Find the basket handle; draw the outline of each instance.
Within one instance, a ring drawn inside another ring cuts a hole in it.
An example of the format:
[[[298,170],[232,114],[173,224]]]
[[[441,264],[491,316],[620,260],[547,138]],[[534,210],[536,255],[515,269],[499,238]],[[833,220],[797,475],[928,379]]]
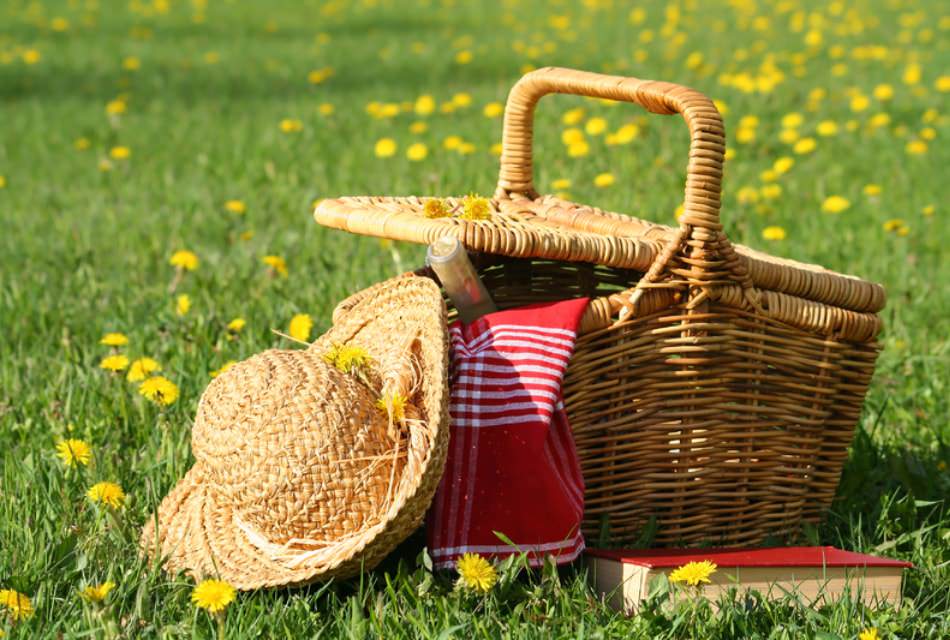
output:
[[[688,273],[678,273],[691,285],[704,288],[735,281],[748,290],[752,285],[748,272],[722,231],[719,213],[725,143],[724,125],[721,116],[711,99],[698,91],[676,84],[553,67],[533,71],[523,76],[510,91],[505,109],[500,173],[496,195],[505,198],[516,192],[532,199],[539,197],[533,183],[533,162],[532,141],[534,108],[540,98],[550,93],[570,94],[632,102],[652,113],[664,115],[681,114],[690,132],[690,147],[679,239],[689,254],[685,261]],[[665,271],[672,252],[653,267],[642,284],[647,285]]]

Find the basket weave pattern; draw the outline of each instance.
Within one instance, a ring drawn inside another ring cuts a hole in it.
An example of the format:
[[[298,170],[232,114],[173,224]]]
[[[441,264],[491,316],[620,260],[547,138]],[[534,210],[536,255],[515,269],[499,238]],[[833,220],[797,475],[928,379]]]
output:
[[[652,517],[656,519],[655,544],[695,543],[748,544],[796,531],[804,521],[816,522],[832,500],[875,363],[884,291],[878,284],[730,244],[719,220],[724,138],[721,116],[707,97],[683,86],[548,67],[525,75],[510,92],[505,115],[501,169],[490,222],[424,218],[424,198],[345,198],[323,201],[314,214],[319,223],[353,232],[426,243],[448,234],[460,238],[475,255],[486,285],[500,308],[577,296],[591,297],[564,385],[565,402],[581,458],[586,484],[584,533],[595,540],[606,527],[615,543],[636,541]],[[676,229],[536,193],[533,183],[532,154],[533,111],[540,98],[549,93],[566,93],[633,102],[656,114],[681,114],[692,136],[682,217]]]

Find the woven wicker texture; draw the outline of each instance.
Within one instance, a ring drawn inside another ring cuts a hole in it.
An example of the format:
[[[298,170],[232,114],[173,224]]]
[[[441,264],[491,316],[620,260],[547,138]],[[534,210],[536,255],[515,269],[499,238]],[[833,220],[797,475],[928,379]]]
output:
[[[162,503],[156,517],[144,527],[141,544],[148,553],[163,556],[168,572],[186,570],[195,577],[218,576],[241,589],[298,584],[332,576],[348,576],[375,565],[420,524],[442,474],[448,435],[447,390],[447,341],[445,308],[438,286],[426,278],[404,278],[377,289],[335,319],[335,325],[306,350],[270,350],[237,364],[212,382],[201,398],[192,432],[195,465]],[[339,345],[362,348],[371,360],[365,365],[344,371],[329,361]],[[404,410],[379,408],[378,401],[397,394],[408,399]]]
[[[552,68],[527,73],[510,92],[505,113],[501,170],[490,221],[424,218],[424,198],[345,198],[324,201],[315,210],[316,221],[341,230],[426,243],[450,232],[471,248],[486,285],[499,308],[580,296],[591,297],[564,385],[565,402],[581,458],[586,487],[584,533],[596,540],[606,528],[615,543],[641,542],[652,519],[656,529],[646,538],[656,544],[748,544],[796,532],[803,522],[816,522],[831,503],[877,355],[884,288],[853,277],[731,245],[718,218],[725,142],[721,118],[709,98],[679,85]],[[633,102],[656,114],[681,114],[691,137],[684,206],[677,229],[538,194],[533,186],[532,137],[534,105],[548,93],[566,93]],[[611,251],[591,259],[591,249]],[[337,308],[342,314],[358,297]]]

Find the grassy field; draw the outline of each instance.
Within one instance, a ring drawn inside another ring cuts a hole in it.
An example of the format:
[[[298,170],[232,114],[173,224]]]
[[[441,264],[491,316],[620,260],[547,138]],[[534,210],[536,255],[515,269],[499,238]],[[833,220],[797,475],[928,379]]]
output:
[[[639,617],[624,619],[599,604],[577,569],[528,575],[515,565],[503,569],[501,585],[483,598],[454,591],[452,577],[428,572],[413,539],[384,566],[356,581],[278,592],[241,594],[226,614],[229,637],[549,637],[852,638],[872,627],[884,638],[950,638],[950,388],[950,301],[946,219],[950,15],[940,1],[702,1],[629,3],[609,0],[399,1],[260,2],[159,0],[39,2],[4,0],[0,9],[0,587],[28,595],[34,613],[17,621],[0,609],[0,628],[9,638],[212,636],[216,623],[190,603],[192,580],[165,575],[137,558],[138,527],[190,465],[189,431],[197,400],[215,370],[271,346],[292,346],[280,336],[296,313],[312,316],[314,337],[327,328],[333,303],[352,291],[421,262],[422,250],[317,228],[308,214],[315,199],[342,194],[491,194],[502,127],[497,105],[523,70],[554,64],[693,85],[719,101],[730,141],[722,215],[735,242],[883,282],[889,293],[883,350],[834,509],[820,528],[803,533],[803,539],[912,560],[901,610],[867,609],[847,601],[815,610],[797,603],[726,602],[717,615],[707,608],[671,610],[655,600]],[[682,120],[648,115],[634,107],[559,96],[543,102],[536,122],[539,189],[670,224],[680,202],[688,139]],[[167,407],[148,401],[126,376],[99,368],[110,352],[155,359],[181,395]],[[63,438],[81,439],[93,447],[89,465],[67,468],[55,448]],[[116,511],[91,502],[86,491],[100,480],[119,483],[127,499]],[[101,605],[84,601],[80,589],[109,580],[117,585]],[[180,272],[168,262],[181,249],[199,257],[196,270]],[[113,349],[99,343],[106,332],[123,332],[129,344]],[[247,321],[239,332],[226,328],[235,317]]]

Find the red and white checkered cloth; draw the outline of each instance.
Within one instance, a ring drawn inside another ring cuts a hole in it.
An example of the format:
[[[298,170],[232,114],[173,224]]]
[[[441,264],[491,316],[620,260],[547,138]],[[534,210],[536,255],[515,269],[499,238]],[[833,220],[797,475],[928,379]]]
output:
[[[449,567],[465,552],[501,557],[525,551],[532,564],[540,565],[548,554],[559,563],[570,562],[585,548],[580,528],[583,512],[583,483],[579,462],[561,395],[562,380],[575,343],[577,325],[588,302],[586,298],[523,307],[489,314],[466,326],[456,322],[449,328],[452,345],[451,430],[446,469],[428,517],[428,546],[437,567]],[[501,532],[518,546],[513,549],[493,532]]]

